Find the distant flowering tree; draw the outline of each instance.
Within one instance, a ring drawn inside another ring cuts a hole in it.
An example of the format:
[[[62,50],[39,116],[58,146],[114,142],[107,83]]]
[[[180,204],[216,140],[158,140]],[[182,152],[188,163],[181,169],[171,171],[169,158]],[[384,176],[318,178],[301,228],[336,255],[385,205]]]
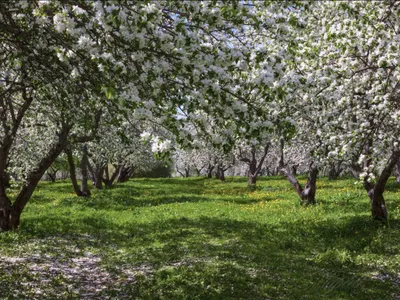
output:
[[[340,162],[343,167],[349,169],[360,180],[367,192],[372,204],[372,217],[386,221],[387,214],[383,193],[389,176],[400,157],[399,138],[399,120],[400,112],[398,103],[399,85],[398,51],[400,46],[398,38],[400,4],[396,1],[368,2],[351,1],[347,2],[331,1],[333,2],[314,2],[304,9],[305,30],[296,38],[292,68],[296,73],[299,81],[304,86],[297,89],[294,106],[302,114],[308,113],[302,120],[311,119],[314,127],[313,134],[318,142],[314,152],[319,158],[320,163],[327,165]]]

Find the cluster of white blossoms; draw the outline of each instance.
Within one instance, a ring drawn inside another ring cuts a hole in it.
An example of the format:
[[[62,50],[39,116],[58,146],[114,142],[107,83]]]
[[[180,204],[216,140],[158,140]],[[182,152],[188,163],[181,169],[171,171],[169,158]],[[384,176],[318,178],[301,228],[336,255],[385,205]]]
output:
[[[0,88],[5,100],[0,103],[0,145],[3,155],[0,173],[10,172],[17,165],[19,177],[34,178],[67,146],[87,139],[88,132],[95,134],[96,115],[100,112],[111,132],[119,135],[122,121],[146,123],[145,127],[160,126],[172,135],[162,139],[151,135],[152,150],[165,154],[173,150],[175,141],[183,147],[206,145],[229,151],[239,140],[251,145],[262,145],[266,139],[291,141],[308,149],[309,156],[327,165],[340,161],[350,168],[358,170],[361,177],[371,181],[393,153],[397,153],[400,136],[400,108],[398,102],[400,82],[399,4],[395,1],[301,1],[295,2],[251,1],[162,1],[118,3],[113,1],[78,2],[52,1],[16,1],[0,6],[0,23],[2,30],[0,53]],[[147,133],[142,133],[142,140],[151,138]],[[32,159],[24,158],[30,152]],[[23,153],[26,144],[30,149]]]

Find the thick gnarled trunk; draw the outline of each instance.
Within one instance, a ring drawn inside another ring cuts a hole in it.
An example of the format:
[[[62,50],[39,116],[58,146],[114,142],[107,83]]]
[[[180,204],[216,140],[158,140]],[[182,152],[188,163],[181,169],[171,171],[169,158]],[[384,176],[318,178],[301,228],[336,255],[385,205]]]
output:
[[[281,173],[285,176],[292,185],[295,190],[301,199],[301,203],[306,205],[315,204],[316,184],[317,176],[318,172],[318,168],[312,164],[309,171],[309,175],[306,183],[304,189],[290,170],[283,168],[280,169]]]
[[[65,126],[58,135],[58,141],[52,146],[47,154],[42,158],[37,167],[30,172],[27,177],[24,185],[20,191],[14,203],[10,201],[6,194],[3,181],[0,175],[0,231],[7,231],[17,229],[20,223],[20,217],[23,210],[30,198],[40,180],[46,171],[64,149],[67,143],[67,137],[70,130],[70,126]],[[0,170],[3,170],[1,164],[2,159],[0,159]]]
[[[252,147],[250,153],[251,157],[249,158],[244,156],[241,149],[239,147],[239,159],[244,162],[249,166],[248,175],[248,187],[256,187],[257,177],[260,172],[265,159],[268,153],[269,148],[270,144],[268,142],[267,144],[264,148],[264,152],[260,160],[257,165],[256,150],[255,146]]]
[[[367,192],[369,197],[371,201],[371,213],[373,218],[382,221],[387,222],[387,217],[388,215],[383,195],[385,188],[385,186],[394,168],[398,162],[400,158],[400,151],[393,151],[393,152],[386,165],[377,179],[375,184],[369,182],[367,176],[364,180],[364,187]]]

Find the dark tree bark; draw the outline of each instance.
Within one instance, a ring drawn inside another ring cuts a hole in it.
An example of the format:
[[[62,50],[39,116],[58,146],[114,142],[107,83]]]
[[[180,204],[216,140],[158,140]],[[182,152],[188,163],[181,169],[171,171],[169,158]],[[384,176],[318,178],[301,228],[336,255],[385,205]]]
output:
[[[216,179],[219,179],[221,181],[225,181],[225,171],[222,164],[218,164],[217,167],[216,175]]]
[[[378,178],[375,184],[368,182],[368,177],[365,178],[363,183],[365,190],[366,190],[371,201],[371,208],[372,218],[386,222],[387,222],[387,216],[388,216],[383,195],[386,184],[391,174],[393,169],[399,161],[400,157],[400,151],[394,151],[391,156],[385,167]]]
[[[270,144],[268,142],[267,144],[264,148],[264,151],[262,156],[260,160],[257,165],[256,150],[255,146],[253,146],[250,152],[251,156],[251,158],[245,157],[244,156],[241,150],[240,148],[239,150],[239,159],[244,162],[249,166],[248,175],[248,185],[249,187],[253,186],[255,187],[256,186],[257,178],[258,175],[261,171],[262,166],[266,157],[267,156]]]
[[[190,171],[189,167],[188,167],[184,169],[185,173],[185,177],[187,178],[190,177]]]
[[[341,168],[341,164],[340,160],[337,164],[333,163],[330,164],[329,167],[328,179],[330,180],[334,180],[338,178],[342,170]]]
[[[227,166],[223,166],[225,165],[221,162],[220,161],[217,165],[216,176],[215,174],[216,179],[220,179],[219,180],[224,182],[225,180],[225,172],[229,169],[234,166],[235,161],[233,160],[232,164],[231,164]]]
[[[89,197],[91,194],[88,184],[88,164],[87,149],[86,145],[82,145],[82,158],[80,164],[82,178],[81,183],[81,188],[82,196]]]
[[[178,168],[179,167],[176,167],[176,171],[183,177],[186,178],[190,177],[190,168],[188,167],[184,167],[184,173],[181,172]]]
[[[115,170],[114,171],[111,175],[111,178],[110,176],[108,166],[106,166],[104,170],[105,176],[105,178],[103,178],[103,181],[106,187],[111,187],[118,175],[119,171],[118,165],[114,165]]]
[[[291,171],[294,176],[297,176],[297,170],[298,166],[296,165],[292,165],[291,167]]]
[[[280,139],[280,158],[278,164],[278,166],[279,170],[283,168],[284,168],[284,148],[285,142],[282,136]]]
[[[195,169],[197,177],[199,177],[201,175],[201,171],[202,169],[197,168]]]
[[[67,138],[71,127],[66,125],[65,124],[59,133],[57,142],[55,143],[41,160],[36,168],[29,173],[27,177],[24,185],[20,191],[14,203],[11,203],[5,192],[3,182],[0,182],[0,230],[5,231],[13,230],[17,229],[20,223],[20,217],[23,210],[30,198],[40,180],[46,171],[64,149],[67,144]],[[2,160],[0,159],[0,171],[2,166],[1,167]],[[3,176],[0,176],[0,181],[3,180]],[[0,148],[0,158],[2,154]]]
[[[76,175],[76,171],[75,164],[73,159],[72,150],[70,145],[69,145],[65,148],[64,152],[66,153],[69,166],[70,176],[70,177],[75,193],[78,197],[83,196],[83,194],[78,184],[77,178]]]
[[[102,165],[96,165],[96,169],[94,170],[95,180],[95,188],[97,189],[101,189],[103,188],[102,184],[103,178],[104,166]]]
[[[400,184],[400,159],[399,159],[396,164],[396,169],[395,174],[396,178],[396,182]]]
[[[210,179],[212,178],[212,173],[215,167],[215,165],[209,164],[207,168],[207,178],[211,178]]]
[[[292,185],[295,190],[301,199],[301,203],[306,205],[315,204],[316,184],[318,169],[314,164],[311,164],[307,181],[304,188],[300,184],[295,176],[288,169],[284,168],[280,169],[281,173],[285,176]]]
[[[117,177],[117,181],[118,183],[127,182],[132,175],[133,175],[134,169],[131,167],[127,167],[123,164],[120,164],[118,173]]]
[[[93,185],[95,185],[96,179],[95,172],[91,164],[90,163],[89,157],[87,151],[85,156],[86,160],[86,164],[87,168],[89,171]]]
[[[20,125],[25,114],[34,99],[27,95],[27,90],[23,83],[21,83],[22,87],[21,89],[23,102],[21,106],[18,107],[14,106],[12,101],[7,101],[3,96],[0,100],[0,115],[1,125],[4,133],[0,138],[0,230],[7,231],[18,227],[19,221],[19,217],[15,217],[18,213],[14,208],[6,193],[6,189],[9,184],[9,182],[6,170],[8,166],[9,156],[11,148]],[[20,191],[20,195],[26,194],[24,188]],[[7,123],[7,120],[11,120],[10,124]]]
[[[9,174],[6,172],[4,172],[4,186],[5,188],[9,188],[11,186],[10,183],[10,174]]]
[[[51,167],[47,170],[46,175],[47,173],[47,175],[53,183],[56,181],[56,177],[58,172],[58,170]]]

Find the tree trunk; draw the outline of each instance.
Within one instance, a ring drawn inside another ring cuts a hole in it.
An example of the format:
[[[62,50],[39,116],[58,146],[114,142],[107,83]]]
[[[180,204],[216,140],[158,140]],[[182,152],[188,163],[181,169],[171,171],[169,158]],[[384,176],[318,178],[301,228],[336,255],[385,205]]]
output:
[[[10,174],[6,172],[4,174],[4,187],[9,188],[11,186],[10,183]]]
[[[304,189],[302,193],[302,197],[301,197],[303,201],[307,205],[311,204],[315,204],[316,184],[317,177],[318,171],[317,167],[313,166],[312,166],[309,172],[309,175]]]
[[[71,126],[64,126],[58,136],[58,141],[54,144],[46,155],[39,163],[37,168],[33,169],[28,175],[25,183],[13,204],[6,195],[3,182],[0,182],[0,230],[5,231],[17,229],[20,223],[20,217],[23,210],[30,198],[40,180],[46,171],[64,149],[67,144],[67,139]],[[0,171],[1,169],[1,158],[0,160]],[[0,180],[1,181],[3,177],[1,175]]]
[[[101,189],[103,188],[102,183],[103,177],[104,167],[98,165],[97,167],[96,165],[95,176],[95,188],[97,189]]]
[[[301,200],[301,203],[306,205],[315,204],[316,184],[317,177],[318,171],[317,167],[313,165],[312,164],[309,171],[309,175],[306,183],[304,189],[303,188],[294,175],[288,170],[284,168],[281,168],[281,172],[288,180],[292,185],[295,190],[299,196]]]
[[[219,177],[220,181],[224,182],[225,180],[225,176],[224,172],[225,174],[224,170],[222,170]]]
[[[87,152],[86,145],[83,145],[82,148],[82,158],[80,164],[82,178],[81,181],[81,188],[82,196],[87,197],[89,197],[91,194],[88,184],[88,170],[87,163],[88,159],[87,156]]]
[[[215,167],[216,166],[214,166],[210,164],[209,163],[207,170],[207,178],[210,178],[211,180],[212,176],[212,172]]]
[[[47,172],[47,175],[52,183],[54,183],[56,180],[57,171],[53,172]]]
[[[117,177],[117,182],[121,183],[123,182],[127,182],[132,174],[133,170],[134,169],[130,167],[126,167],[122,164],[120,164],[120,165]]]
[[[91,177],[93,185],[95,185],[96,180],[95,171],[93,169],[92,165],[90,164],[89,157],[87,152],[87,150],[85,154],[86,160],[86,165]]]
[[[368,192],[368,195],[371,201],[371,209],[372,215],[374,219],[383,220],[383,221],[387,220],[387,210],[385,204],[384,198],[382,193],[377,192],[373,189]]]
[[[364,187],[368,193],[368,195],[371,201],[371,208],[372,218],[386,222],[387,222],[387,216],[388,216],[383,195],[386,184],[391,174],[393,169],[399,161],[400,157],[400,151],[394,151],[385,167],[382,171],[375,184],[368,182],[368,177],[365,178],[363,183]]]
[[[83,194],[78,184],[76,176],[76,171],[75,164],[73,158],[72,152],[70,145],[65,148],[65,152],[67,155],[67,156],[69,167],[71,181],[75,192],[78,197],[83,196]]]
[[[220,179],[220,169],[217,165],[217,171],[216,169],[215,177],[216,179]]]
[[[219,180],[224,182],[225,180],[225,171],[223,167],[224,166],[218,165],[217,168],[216,178],[219,179]]]
[[[333,163],[330,164],[329,167],[328,179],[331,180],[336,180],[339,176],[341,172],[341,167],[340,169],[341,164],[340,162],[336,165]]]
[[[282,136],[280,139],[280,155],[278,165],[278,173],[280,168],[281,170],[284,166],[284,148],[285,142]]]
[[[257,177],[261,171],[265,159],[268,153],[268,152],[270,144],[269,142],[265,145],[264,150],[264,152],[257,166],[256,149],[256,148],[257,147],[253,146],[250,152],[251,154],[251,158],[245,157],[242,154],[241,149],[239,154],[240,160],[247,163],[249,167],[248,174],[248,187],[252,187],[251,186],[255,187],[256,185]]]
[[[114,165],[113,167],[115,168],[114,172],[112,174],[110,178],[109,171],[108,166],[107,166],[104,168],[105,178],[103,178],[103,181],[106,187],[111,187],[115,180],[119,172],[118,166]]]
[[[6,193],[6,188],[8,184],[7,175],[5,171],[7,166],[7,162],[8,152],[7,148],[0,148],[0,231],[7,231],[11,229],[9,221],[10,217],[11,207],[12,204]]]
[[[257,161],[253,159],[254,160],[251,160],[249,164],[248,179],[248,187],[254,186],[256,185],[257,175]]]
[[[400,159],[399,159],[396,164],[396,170],[395,174],[396,178],[396,182],[400,184]]]
[[[257,177],[255,176],[251,176],[249,173],[248,178],[248,185],[249,187],[254,186],[256,186]]]
[[[297,168],[298,166],[297,165],[293,165],[291,168],[292,174],[295,176],[297,176]]]
[[[6,195],[3,181],[0,185],[0,231],[6,231],[10,230],[9,218],[11,210],[11,203],[10,199]]]

